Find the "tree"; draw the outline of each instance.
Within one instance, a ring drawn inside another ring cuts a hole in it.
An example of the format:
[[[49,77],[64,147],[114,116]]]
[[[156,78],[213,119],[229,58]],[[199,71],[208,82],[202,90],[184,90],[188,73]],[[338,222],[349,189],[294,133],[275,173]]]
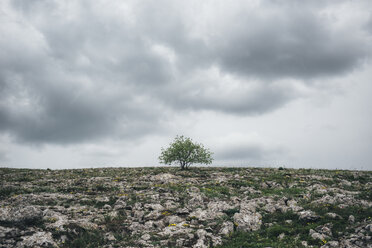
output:
[[[182,170],[184,169],[188,169],[191,164],[195,163],[208,164],[212,163],[213,158],[212,157],[212,153],[201,144],[195,143],[189,138],[182,136],[177,136],[167,149],[162,148],[161,154],[159,157],[160,163],[172,165],[170,164],[174,163],[179,164]]]

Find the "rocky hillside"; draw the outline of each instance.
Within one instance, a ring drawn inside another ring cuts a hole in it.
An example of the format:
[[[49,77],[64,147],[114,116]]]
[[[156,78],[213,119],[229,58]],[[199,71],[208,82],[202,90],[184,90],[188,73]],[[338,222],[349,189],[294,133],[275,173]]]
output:
[[[120,168],[61,170],[52,170],[0,169],[0,247],[372,247],[372,172],[330,170],[245,168],[192,168],[187,171],[181,171],[177,168],[161,168]]]

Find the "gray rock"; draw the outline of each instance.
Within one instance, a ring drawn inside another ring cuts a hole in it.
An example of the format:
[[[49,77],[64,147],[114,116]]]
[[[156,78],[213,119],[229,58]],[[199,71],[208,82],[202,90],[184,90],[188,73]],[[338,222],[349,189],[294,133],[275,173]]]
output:
[[[179,238],[181,239],[177,239],[176,242],[176,246],[179,247],[184,247],[185,239],[183,238]]]
[[[40,208],[33,206],[25,206],[27,207],[19,206],[21,207],[10,208],[8,207],[4,208],[0,208],[0,221],[13,222],[30,222],[34,221],[39,220],[43,217],[43,213]]]
[[[106,233],[105,236],[106,240],[111,241],[115,241],[116,239],[112,233]]]
[[[201,194],[197,193],[196,193],[190,192],[192,193],[189,193],[190,200],[189,198],[187,205],[190,208],[195,208],[196,206],[200,206],[204,205],[204,203],[203,196]]]
[[[178,203],[173,200],[167,200],[164,204],[165,209],[173,209],[179,207],[179,203]]]
[[[314,212],[310,210],[305,210],[307,211],[302,211],[298,213],[299,217],[299,221],[300,220],[308,222],[315,221],[319,219],[319,215],[318,217]]]
[[[21,235],[21,233],[19,229],[17,228],[13,228],[0,226],[0,239],[5,239],[7,237],[13,237]]]
[[[110,205],[106,204],[103,206],[103,209],[108,211],[112,209],[112,207]]]
[[[326,224],[325,224],[321,226],[316,227],[315,231],[316,230],[319,233],[323,234],[330,237],[332,236],[332,232],[331,230],[333,226],[333,224],[332,223],[328,223]]]
[[[196,243],[193,247],[194,248],[207,248],[209,247],[208,243],[206,239],[206,236],[209,236],[207,232],[203,229],[198,229],[196,233],[196,234],[198,238],[197,242]]]
[[[348,219],[349,223],[353,224],[355,221],[355,217],[352,215],[350,215]]]
[[[314,239],[323,240],[328,236],[315,232],[311,234],[311,237]]]
[[[259,230],[262,224],[262,217],[260,213],[256,213],[249,212],[245,213],[235,213],[233,217],[233,218],[238,230],[247,231],[254,231]]]
[[[211,220],[215,218],[220,217],[226,214],[223,213],[221,212],[215,212],[208,210],[210,209],[204,210],[201,208],[197,208],[197,209],[189,214],[190,217],[205,221],[206,220]]]
[[[143,235],[142,234],[141,239],[146,241],[151,239],[151,235],[147,233]]]
[[[328,247],[332,247],[336,248],[339,247],[339,242],[337,241],[329,241],[327,244]]]
[[[302,246],[307,247],[308,247],[308,245],[307,241],[302,241],[301,244]]]
[[[127,205],[126,201],[121,199],[118,199],[114,205],[114,210],[124,209]]]
[[[331,213],[327,213],[326,216],[327,216],[334,219],[341,219],[343,218],[339,215],[335,213],[329,212]]]
[[[180,208],[176,210],[176,214],[178,215],[185,216],[189,214],[190,213],[189,209],[185,208]]]
[[[221,212],[225,210],[232,209],[234,208],[234,206],[227,203],[228,202],[222,201],[211,201],[213,202],[209,202],[207,206],[208,210],[215,212]]]
[[[172,215],[174,216],[167,216],[168,220],[168,223],[171,224],[177,224],[183,222],[183,219],[178,216]]]
[[[163,174],[159,174],[157,175],[151,176],[150,180],[155,181],[159,181],[165,183],[172,183],[174,182],[179,178],[174,175],[167,173],[161,173]]]
[[[144,213],[146,212],[142,211],[138,210],[140,211],[134,211],[133,216],[136,220],[142,220],[144,216]]]
[[[297,201],[293,200],[290,200],[286,202],[287,206],[294,212],[297,212],[303,210],[303,207],[297,205]]]
[[[255,212],[257,207],[258,207],[258,205],[255,199],[247,202],[241,202],[240,207],[240,212],[243,213]]]
[[[232,222],[228,221],[223,223],[219,232],[219,234],[227,236],[231,234],[234,230],[234,224]]]
[[[17,247],[58,247],[56,243],[54,241],[50,232],[37,232],[32,235],[23,237],[23,240],[17,243]]]
[[[164,209],[164,208],[161,204],[155,203],[157,204],[146,204],[145,203],[144,208],[149,210],[151,211],[154,210],[159,211],[163,211]]]

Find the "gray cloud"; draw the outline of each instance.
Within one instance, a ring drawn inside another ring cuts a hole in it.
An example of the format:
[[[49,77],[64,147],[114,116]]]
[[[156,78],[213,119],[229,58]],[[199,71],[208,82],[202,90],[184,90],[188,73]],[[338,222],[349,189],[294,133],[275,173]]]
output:
[[[0,150],[0,162],[7,162],[8,160],[8,156],[6,151],[2,150]],[[0,165],[1,167],[1,163]]]
[[[349,72],[359,65],[369,51],[365,41],[356,39],[349,36],[345,37],[346,33],[342,32],[335,32],[327,28],[326,23],[322,22],[312,15],[296,14],[291,13],[285,19],[282,15],[289,14],[280,12],[281,16],[274,16],[268,20],[259,21],[250,19],[244,20],[227,36],[230,41],[217,48],[219,55],[219,64],[228,71],[236,72],[245,76],[264,78],[291,78],[293,77],[303,79],[338,75]],[[252,23],[259,26],[250,31]]]
[[[249,161],[253,162],[256,161],[272,159],[281,155],[285,153],[285,149],[280,147],[270,148],[264,146],[264,145],[257,143],[250,143],[244,142],[242,143],[238,143],[228,144],[225,146],[221,146],[216,150],[215,156],[217,160],[237,162],[242,161]]]
[[[310,5],[295,7],[294,2],[286,3],[274,1],[254,7],[237,4],[226,7],[226,16],[217,15],[193,9],[192,5],[163,1],[152,3],[139,1],[123,3],[119,1],[110,3],[82,1],[4,1],[2,6],[0,52],[0,132],[9,133],[20,142],[69,144],[107,138],[133,139],[162,130],[174,112],[207,110],[238,115],[259,115],[278,109],[302,95],[297,86],[284,81],[296,79],[298,85],[312,87],[309,81],[346,74],[356,69],[369,53],[368,37],[361,35],[357,32],[367,23],[356,22],[353,30],[334,25],[334,20],[320,14],[321,7]],[[249,152],[244,153],[258,156],[262,151],[258,148],[247,148]]]
[[[279,108],[292,99],[297,97],[296,94],[296,90],[285,85],[278,85],[270,84],[265,86],[259,85],[256,87],[244,88],[242,86],[228,90],[224,86],[218,87],[210,87],[206,86],[196,91],[187,91],[183,94],[174,94],[172,100],[175,107],[182,109],[188,109],[197,110],[201,109],[210,110],[216,110],[228,113],[243,115],[247,114],[250,115],[262,114]]]
[[[249,145],[247,146],[243,146],[229,147],[221,150],[220,152],[216,154],[216,159],[225,160],[254,160],[258,160],[264,158],[267,153],[263,148],[259,146]]]

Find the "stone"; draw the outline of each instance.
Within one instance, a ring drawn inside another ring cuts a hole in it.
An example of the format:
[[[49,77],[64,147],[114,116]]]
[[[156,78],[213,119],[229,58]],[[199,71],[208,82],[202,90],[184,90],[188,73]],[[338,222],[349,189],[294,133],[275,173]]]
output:
[[[110,205],[106,204],[103,206],[103,209],[108,211],[112,209],[112,207]]]
[[[258,207],[258,204],[254,201],[250,201],[248,202],[242,202],[240,205],[240,212],[243,213],[251,212],[255,212],[257,207]]]
[[[146,241],[151,239],[151,235],[147,233],[143,235],[142,234],[141,239]]]
[[[164,209],[164,208],[161,204],[157,204],[157,203],[155,204],[146,204],[145,203],[144,208],[149,210],[152,211],[154,210],[159,211],[163,211]]]
[[[301,244],[302,246],[307,247],[308,247],[308,245],[307,241],[302,241]]]
[[[262,217],[260,213],[256,213],[248,212],[246,213],[235,213],[233,217],[235,225],[236,225],[238,230],[247,231],[254,231],[259,230],[262,224]]]
[[[234,224],[232,222],[228,221],[223,223],[219,232],[219,234],[226,236],[227,236],[233,233],[234,229]]]
[[[327,236],[322,234],[315,232],[311,234],[311,237],[314,239],[324,240],[326,237]]]
[[[124,208],[128,205],[127,204],[125,200],[120,198],[120,199],[117,200],[114,205],[114,209],[117,210],[122,209],[126,209]]]
[[[183,219],[178,216],[172,215],[174,216],[168,216],[168,223],[171,224],[177,224],[183,222]]]
[[[331,241],[327,242],[328,247],[332,247],[336,248],[339,247],[339,242],[337,241]]]
[[[176,181],[177,177],[171,174],[167,173],[161,173],[163,174],[159,174],[157,175],[151,176],[150,180],[155,181],[159,181],[165,183],[171,183]]]
[[[208,203],[207,207],[209,211],[216,212],[221,212],[229,209],[233,209],[235,207],[229,204],[225,201],[212,201]]]
[[[365,226],[364,229],[369,232],[372,232],[372,224],[369,224]]]
[[[105,236],[106,240],[111,241],[115,241],[116,239],[112,233],[106,233]]]
[[[348,219],[348,222],[352,224],[355,222],[355,217],[352,215],[350,215]]]
[[[327,216],[334,219],[341,219],[343,218],[339,215],[335,213],[330,212],[325,215]]]
[[[20,207],[10,208],[8,207],[4,208],[0,208],[0,221],[13,222],[31,222],[39,220],[41,220],[43,216],[43,213],[40,208],[38,208],[34,206],[18,206]]]
[[[37,232],[32,235],[23,237],[23,240],[17,243],[17,247],[58,247],[56,243],[54,241],[50,232]]]
[[[213,219],[224,215],[224,213],[220,212],[215,212],[208,210],[210,209],[204,210],[201,208],[197,208],[197,209],[189,214],[190,217],[193,218],[198,218],[196,219],[204,221],[207,220],[211,220]]]
[[[197,248],[208,248],[208,245],[206,243],[206,239],[205,241],[207,233],[204,229],[198,229],[196,233],[196,234],[198,238],[197,243],[192,247]]]
[[[300,220],[307,222],[311,222],[315,221],[319,219],[319,215],[318,217],[314,212],[310,210],[305,210],[307,211],[302,211],[298,213],[299,215],[299,220]]]
[[[176,242],[176,246],[179,247],[184,247],[185,239],[181,238],[179,239],[177,239]]]

